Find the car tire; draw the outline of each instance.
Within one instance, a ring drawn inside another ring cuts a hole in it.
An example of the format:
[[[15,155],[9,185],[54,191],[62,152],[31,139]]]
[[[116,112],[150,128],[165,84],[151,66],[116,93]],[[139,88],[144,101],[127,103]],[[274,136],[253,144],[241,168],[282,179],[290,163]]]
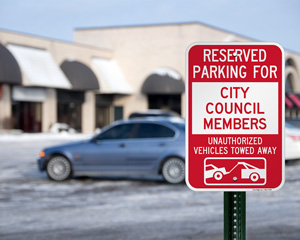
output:
[[[183,182],[185,178],[185,165],[184,161],[179,158],[173,157],[174,158],[170,158],[165,161],[162,167],[162,174],[165,181],[172,184],[178,184]]]
[[[54,156],[48,161],[46,169],[48,176],[51,180],[58,181],[62,181],[66,180],[70,178],[72,173],[72,169],[71,164],[68,159],[62,156],[58,155]]]
[[[252,173],[250,176],[251,181],[255,182],[259,180],[260,177],[259,174],[255,173]]]
[[[219,171],[218,171],[214,173],[214,176],[215,180],[219,181],[220,180],[223,178],[223,173]]]

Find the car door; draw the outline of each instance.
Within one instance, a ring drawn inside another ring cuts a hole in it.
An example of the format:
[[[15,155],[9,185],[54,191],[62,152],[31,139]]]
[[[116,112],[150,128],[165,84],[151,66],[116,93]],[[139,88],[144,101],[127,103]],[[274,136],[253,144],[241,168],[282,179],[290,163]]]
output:
[[[135,128],[135,124],[119,124],[107,130],[100,134],[90,142],[86,148],[82,157],[86,170],[96,172],[103,175],[122,175],[127,174],[127,170],[128,166],[127,162],[129,154],[127,146],[127,142],[130,140]]]
[[[129,157],[127,158],[128,164],[128,172],[138,175],[148,174],[156,172],[159,161],[168,148],[173,144],[176,132],[172,129],[166,126],[156,123],[139,123],[134,138],[128,142],[127,149],[128,147]]]

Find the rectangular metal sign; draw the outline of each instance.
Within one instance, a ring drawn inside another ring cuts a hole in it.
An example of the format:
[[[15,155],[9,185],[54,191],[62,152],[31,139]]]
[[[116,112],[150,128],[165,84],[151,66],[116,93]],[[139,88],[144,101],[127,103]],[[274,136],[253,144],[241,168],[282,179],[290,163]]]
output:
[[[283,185],[284,179],[284,54],[282,47],[275,43],[222,43],[218,44],[200,43],[190,45],[186,53],[186,113],[186,181],[189,187],[194,190],[244,191],[251,190],[277,190]]]

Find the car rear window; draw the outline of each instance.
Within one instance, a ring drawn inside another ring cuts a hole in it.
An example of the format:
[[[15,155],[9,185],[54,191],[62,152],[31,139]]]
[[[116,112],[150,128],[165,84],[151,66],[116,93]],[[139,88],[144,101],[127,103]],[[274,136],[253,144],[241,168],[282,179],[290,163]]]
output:
[[[175,127],[183,131],[185,131],[185,123],[172,123]]]

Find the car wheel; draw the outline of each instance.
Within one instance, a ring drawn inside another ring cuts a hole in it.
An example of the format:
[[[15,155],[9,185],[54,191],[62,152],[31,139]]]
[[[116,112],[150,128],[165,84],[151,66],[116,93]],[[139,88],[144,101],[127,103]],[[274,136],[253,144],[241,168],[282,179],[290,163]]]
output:
[[[256,173],[252,173],[250,176],[250,179],[254,182],[258,181],[259,177],[260,176]]]
[[[47,165],[47,173],[50,179],[57,181],[63,181],[69,178],[70,178],[72,170],[70,162],[64,157],[62,156],[53,156],[49,161]]]
[[[183,182],[183,181],[185,177],[185,165],[184,161],[178,158],[170,158],[163,164],[162,169],[162,174],[165,181],[169,183],[176,184]]]
[[[222,179],[223,177],[223,176],[222,172],[218,172],[220,171],[216,172],[215,172],[214,176],[215,180],[219,180],[218,181]]]

